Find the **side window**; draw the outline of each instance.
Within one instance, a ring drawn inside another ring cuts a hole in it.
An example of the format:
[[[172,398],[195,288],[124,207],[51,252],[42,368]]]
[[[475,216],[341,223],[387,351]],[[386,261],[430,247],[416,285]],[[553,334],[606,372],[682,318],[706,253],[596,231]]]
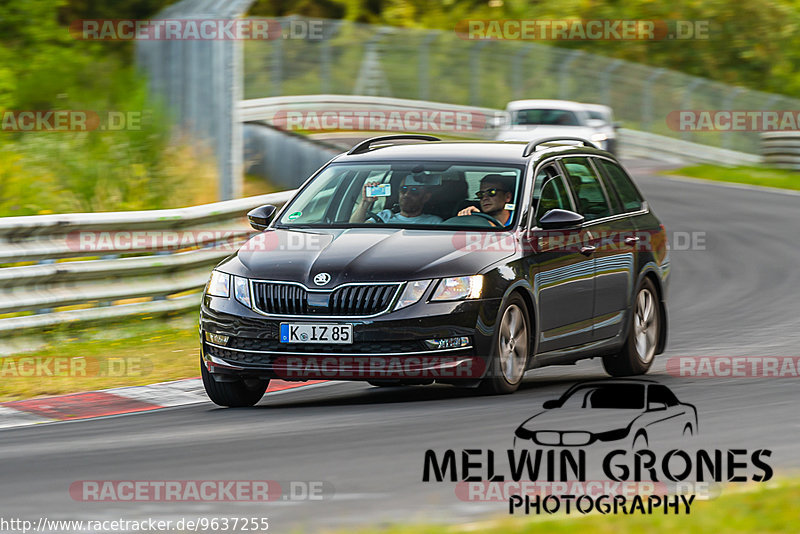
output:
[[[553,209],[558,209],[571,210],[572,206],[570,202],[569,194],[561,176],[554,176],[546,179],[542,187],[536,211],[536,223],[538,224],[542,216]]]
[[[578,211],[588,221],[611,215],[611,210],[599,181],[587,158],[580,157],[564,158],[563,163],[567,171],[570,185],[578,205]]]
[[[601,159],[596,160],[605,172],[609,181],[618,194],[623,206],[625,212],[633,212],[642,209],[642,199],[627,173],[618,165],[610,161]]]
[[[648,402],[662,402],[669,406],[674,406],[679,404],[678,400],[672,392],[666,387],[662,385],[649,385],[649,398]]]

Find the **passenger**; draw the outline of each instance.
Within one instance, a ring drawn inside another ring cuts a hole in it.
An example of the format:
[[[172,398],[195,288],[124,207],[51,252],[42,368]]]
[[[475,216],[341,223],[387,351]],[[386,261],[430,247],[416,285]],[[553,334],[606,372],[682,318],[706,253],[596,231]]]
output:
[[[400,209],[398,214],[389,209],[384,209],[375,215],[384,223],[400,223],[437,224],[443,221],[439,216],[423,213],[424,206],[430,199],[432,194],[427,186],[419,185],[405,185],[406,178],[403,178],[400,188],[398,201]],[[367,182],[362,189],[361,203],[350,218],[350,222],[356,223],[365,222],[367,213],[375,202],[378,197],[367,197],[366,192],[366,187],[378,185],[378,182]],[[367,222],[376,222],[372,217]]]
[[[511,203],[513,199],[516,180],[512,177],[498,174],[488,174],[481,179],[480,186],[480,190],[475,193],[480,202],[480,209],[474,206],[470,206],[458,212],[458,216],[465,216],[477,212],[481,212],[491,216],[496,219],[505,226],[509,226],[511,222],[511,210],[506,208],[507,204]]]

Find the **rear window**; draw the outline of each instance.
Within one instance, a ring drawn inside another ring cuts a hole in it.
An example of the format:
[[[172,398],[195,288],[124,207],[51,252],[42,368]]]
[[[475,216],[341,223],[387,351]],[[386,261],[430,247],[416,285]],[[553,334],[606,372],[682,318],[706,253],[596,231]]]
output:
[[[597,160],[608,178],[608,180],[616,191],[622,203],[625,212],[632,212],[641,210],[643,200],[629,177],[621,167],[611,161],[601,159]]]

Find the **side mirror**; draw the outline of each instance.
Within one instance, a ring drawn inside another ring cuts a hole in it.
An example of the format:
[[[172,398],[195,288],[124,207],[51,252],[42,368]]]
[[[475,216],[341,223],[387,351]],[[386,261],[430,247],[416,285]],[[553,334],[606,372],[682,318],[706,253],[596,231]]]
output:
[[[559,209],[552,209],[539,219],[539,226],[545,230],[563,230],[579,228],[583,224],[584,220],[583,216],[572,211]]]
[[[261,231],[265,231],[274,217],[277,210],[276,206],[272,205],[265,205],[253,209],[248,212],[247,216],[251,225],[256,230]]]
[[[542,406],[545,409],[552,409],[560,407],[560,403],[558,399],[550,399],[552,400],[545,401]]]
[[[666,403],[662,402],[648,402],[647,411],[660,411],[668,409]]]
[[[614,121],[612,125],[615,130],[617,130],[621,128],[622,127],[622,123],[618,121]]]

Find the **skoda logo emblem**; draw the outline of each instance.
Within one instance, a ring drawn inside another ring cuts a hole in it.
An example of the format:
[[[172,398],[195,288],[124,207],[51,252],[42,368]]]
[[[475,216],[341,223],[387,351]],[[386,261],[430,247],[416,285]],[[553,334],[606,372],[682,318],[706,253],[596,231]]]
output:
[[[331,280],[331,276],[327,273],[323,272],[322,273],[318,273],[313,279],[314,283],[319,286],[325,285],[326,284]]]

